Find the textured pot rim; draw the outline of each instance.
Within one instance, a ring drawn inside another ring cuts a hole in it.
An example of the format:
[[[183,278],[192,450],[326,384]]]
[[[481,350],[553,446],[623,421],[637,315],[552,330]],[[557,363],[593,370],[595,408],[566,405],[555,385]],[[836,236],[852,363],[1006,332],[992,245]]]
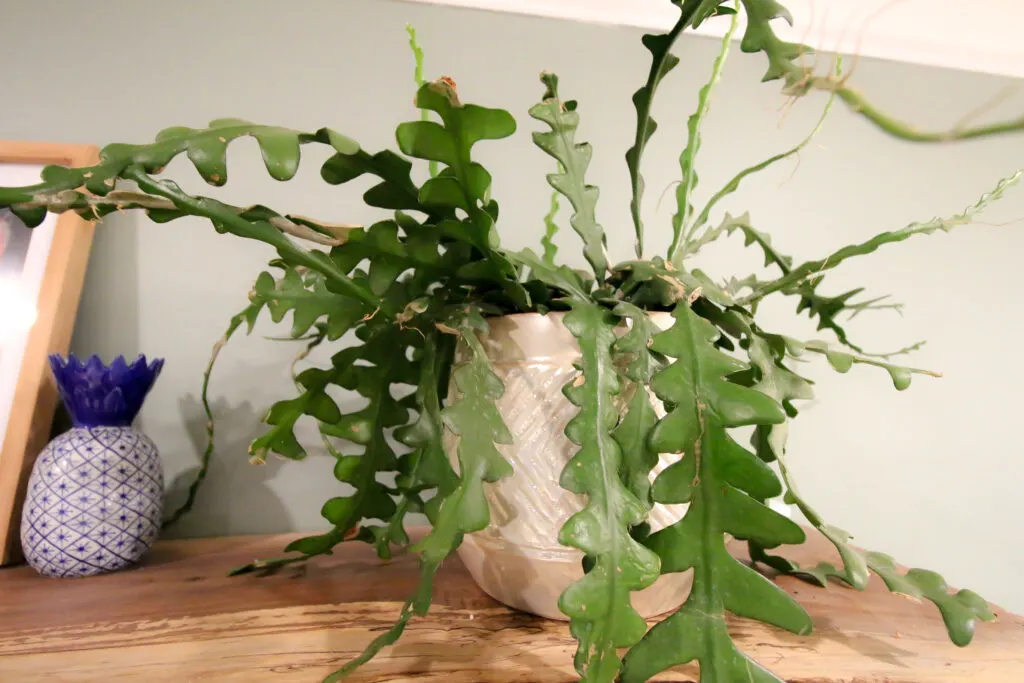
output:
[[[485,316],[485,320],[494,320],[511,319],[546,318],[550,316],[561,318],[572,311],[555,311],[553,310],[546,313],[534,312],[509,313],[498,315]],[[674,314],[670,311],[643,311],[650,317],[672,316]]]
[[[571,364],[581,355],[578,343],[564,323],[564,316],[571,311],[550,311],[546,313],[534,312],[512,313],[486,317],[490,328],[480,336],[490,362],[497,365],[522,363]],[[647,314],[658,328],[667,329],[672,326],[672,312],[652,311]],[[623,333],[630,328],[632,321],[626,317],[614,327]],[[466,352],[464,344],[460,343],[455,365],[461,365],[466,359],[461,354]]]

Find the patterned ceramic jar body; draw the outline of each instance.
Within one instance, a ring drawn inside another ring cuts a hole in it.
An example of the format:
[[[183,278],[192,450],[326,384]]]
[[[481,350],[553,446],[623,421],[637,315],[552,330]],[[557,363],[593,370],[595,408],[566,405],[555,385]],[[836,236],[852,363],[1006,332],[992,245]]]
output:
[[[577,342],[562,323],[563,313],[509,315],[489,320],[489,333],[481,339],[497,375],[505,382],[505,392],[497,405],[514,439],[513,445],[497,447],[514,468],[514,475],[487,487],[492,522],[487,530],[466,536],[458,552],[477,583],[491,596],[509,606],[549,618],[566,619],[557,606],[558,596],[572,583],[583,576],[581,551],[558,544],[557,535],[566,520],[585,506],[585,497],[562,489],[558,484],[561,471],[578,449],[564,434],[565,425],[579,412],[562,393],[562,388],[579,374],[573,365],[581,356]],[[676,608],[687,598],[693,573],[665,575],[649,588],[633,594],[634,609],[647,618]],[[686,511],[686,505],[655,506],[648,519],[654,531],[678,521]],[[664,329],[672,325],[671,314],[653,314],[651,320]],[[447,450],[454,467],[458,467],[453,440],[449,433]],[[663,456],[652,477],[680,456]],[[656,398],[653,403],[660,416],[664,411]],[[465,351],[461,348],[455,363],[463,362]]]
[[[148,437],[131,426],[164,363],[160,358],[147,365],[144,355],[129,365],[121,356],[106,367],[95,355],[83,363],[73,355],[66,359],[51,355],[50,362],[60,394],[74,425],[71,430],[54,438],[35,460],[22,513],[21,542],[28,563],[44,576],[87,576],[118,570],[138,562],[156,539],[161,525],[164,491],[163,470],[156,447]]]
[[[76,427],[54,439],[37,458],[31,475],[21,528],[21,540],[27,562],[44,576],[86,576],[118,570],[138,562],[156,539],[161,524],[163,504],[163,471],[156,447],[148,437],[130,427]]]

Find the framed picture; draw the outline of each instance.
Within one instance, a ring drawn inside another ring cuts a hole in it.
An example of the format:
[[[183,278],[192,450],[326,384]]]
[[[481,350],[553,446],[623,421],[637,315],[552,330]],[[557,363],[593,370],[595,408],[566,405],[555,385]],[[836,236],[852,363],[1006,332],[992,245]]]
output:
[[[0,566],[21,559],[18,545],[20,514],[26,484],[35,458],[48,441],[58,399],[57,389],[49,371],[48,354],[68,351],[92,240],[93,224],[73,213],[49,214],[40,226],[30,229],[8,210],[0,210]],[[45,165],[86,166],[98,163],[98,150],[91,146],[0,141],[0,186],[32,185],[38,182]]]

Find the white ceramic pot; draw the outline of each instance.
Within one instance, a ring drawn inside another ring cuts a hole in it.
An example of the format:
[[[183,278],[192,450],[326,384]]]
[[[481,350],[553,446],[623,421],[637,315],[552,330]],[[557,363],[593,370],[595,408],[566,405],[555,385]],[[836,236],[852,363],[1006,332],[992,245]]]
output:
[[[558,544],[557,533],[570,516],[583,509],[586,497],[568,492],[558,485],[560,472],[578,449],[562,431],[578,411],[561,392],[564,385],[579,373],[573,365],[581,355],[576,340],[563,324],[564,312],[546,314],[518,314],[489,319],[489,333],[481,339],[495,371],[505,384],[505,392],[497,406],[514,439],[514,444],[498,447],[514,469],[514,475],[487,487],[492,522],[487,530],[467,535],[457,552],[479,586],[495,599],[511,607],[552,619],[567,619],[556,606],[561,592],[583,576],[581,551]],[[662,575],[651,587],[633,594],[634,608],[646,618],[677,608],[688,596],[693,572]],[[686,505],[655,506],[648,519],[653,531],[669,525],[683,517]],[[669,313],[651,313],[652,320],[664,330],[674,322]],[[679,457],[667,455],[652,474],[652,478]],[[449,459],[458,467],[453,440],[447,443]],[[466,350],[460,347],[455,364],[465,361]],[[664,413],[658,400],[654,400],[659,416]]]

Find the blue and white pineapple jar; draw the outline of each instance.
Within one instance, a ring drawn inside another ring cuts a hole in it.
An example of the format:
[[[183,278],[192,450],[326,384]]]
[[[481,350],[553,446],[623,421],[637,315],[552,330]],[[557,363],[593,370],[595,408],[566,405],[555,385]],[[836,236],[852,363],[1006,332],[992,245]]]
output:
[[[157,539],[162,517],[164,490],[163,469],[156,446],[147,436],[131,426],[163,366],[163,358],[148,363],[144,355],[130,364],[120,356],[107,367],[95,354],[83,363],[72,354],[66,359],[53,354],[49,360],[61,396],[74,428],[54,438],[35,460],[22,513],[21,540],[27,562],[42,575],[56,577],[80,577],[115,571],[137,563]]]

